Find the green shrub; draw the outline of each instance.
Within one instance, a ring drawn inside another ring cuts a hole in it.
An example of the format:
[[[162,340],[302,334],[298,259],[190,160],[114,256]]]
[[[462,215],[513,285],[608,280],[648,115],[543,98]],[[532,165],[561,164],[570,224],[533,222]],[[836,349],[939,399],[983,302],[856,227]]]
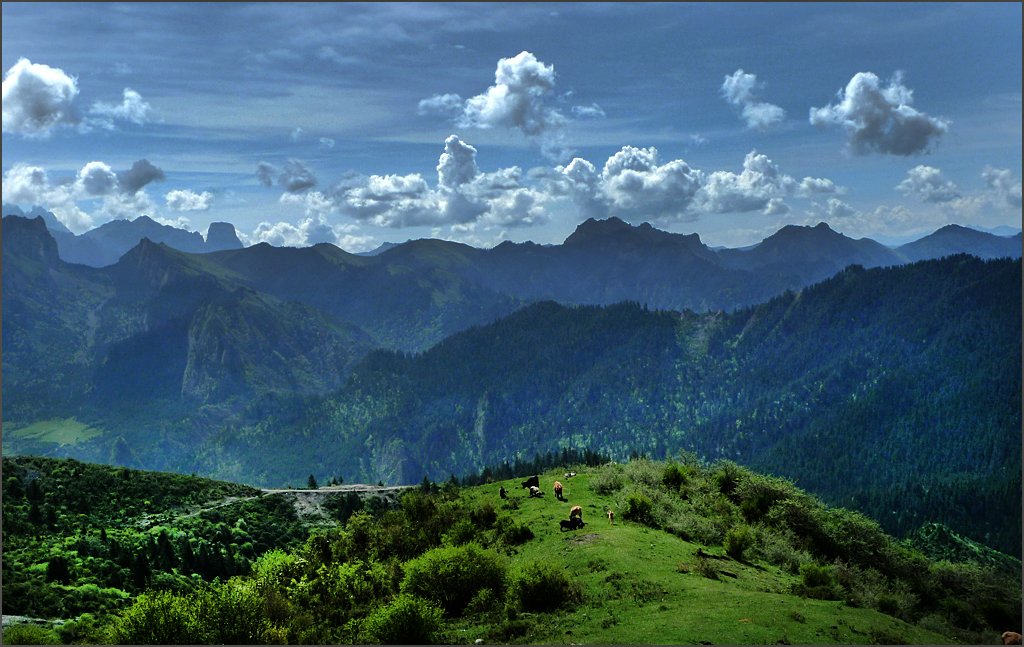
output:
[[[709,579],[717,580],[719,579],[717,570],[711,562],[706,557],[698,557],[696,562],[695,569],[697,573]]]
[[[624,519],[633,521],[647,525],[653,524],[652,510],[653,506],[651,499],[646,495],[635,491],[629,493],[626,497],[622,515]]]
[[[754,522],[764,518],[775,504],[788,498],[796,492],[795,486],[790,482],[783,479],[759,475],[751,475],[739,483],[736,489],[736,497],[739,501],[740,510],[748,522]]]
[[[14,624],[4,628],[2,634],[3,640],[3,644],[12,645],[58,645],[62,644],[60,637],[51,629],[36,625],[30,624]]]
[[[726,533],[723,544],[728,555],[737,560],[742,560],[746,551],[753,544],[753,534],[748,526],[744,525],[739,525],[733,527]]]
[[[793,574],[799,573],[800,566],[812,560],[810,555],[795,546],[796,538],[787,528],[774,528],[763,526],[757,526],[755,542],[751,552],[769,563],[780,567]]]
[[[449,615],[458,616],[481,588],[489,588],[500,594],[504,591],[506,568],[502,560],[496,553],[484,549],[472,543],[461,546],[449,546],[432,549],[405,563],[405,576],[401,584],[401,592],[437,602]]]
[[[795,592],[800,595],[814,599],[831,600],[839,599],[841,597],[839,589],[834,579],[830,567],[811,562],[800,565],[801,583],[795,587]]]
[[[461,545],[469,543],[475,539],[477,534],[477,528],[472,521],[466,518],[462,518],[453,524],[448,531],[443,535],[442,539],[443,543],[450,545]]]
[[[497,513],[491,502],[487,501],[481,503],[474,509],[470,512],[470,519],[475,526],[484,529],[491,528],[497,520]]]
[[[363,620],[360,638],[362,642],[373,644],[431,644],[437,642],[438,633],[442,623],[443,612],[435,605],[428,601],[409,594],[401,594],[386,605],[377,609]]]
[[[679,465],[673,462],[668,462],[664,468],[662,478],[662,484],[667,488],[673,491],[678,491],[681,487],[687,483],[687,477]]]
[[[649,489],[659,487],[662,482],[663,469],[660,464],[645,458],[631,459],[624,467],[623,474],[627,481],[635,485],[643,486]]]
[[[513,574],[509,587],[509,598],[521,608],[528,611],[552,611],[566,605],[573,604],[579,600],[578,589],[562,570],[546,562],[531,561],[520,568]]]
[[[254,591],[227,583],[185,595],[168,592],[143,593],[115,622],[112,628],[112,641],[121,644],[251,644],[263,642],[264,630],[270,626],[263,613],[263,601]]]
[[[157,592],[140,595],[132,606],[127,609],[116,619],[111,630],[112,643],[119,644],[199,644],[208,642],[202,632],[196,606],[188,599],[170,592]]]
[[[494,524],[497,539],[508,546],[513,546],[520,545],[534,538],[534,534],[528,526],[517,523],[511,516],[502,516]]]
[[[672,516],[665,525],[667,531],[685,540],[710,546],[720,544],[724,541],[725,531],[720,521],[706,516],[688,511],[684,511]]]
[[[801,566],[800,571],[802,582],[804,586],[811,587],[826,586],[832,582],[832,578],[831,569],[827,566],[814,563],[808,563]]]
[[[502,601],[495,593],[495,591],[489,588],[479,589],[464,611],[464,615],[476,615],[485,614],[492,615],[498,612],[502,609]]]
[[[611,464],[597,469],[590,482],[592,490],[598,494],[603,495],[609,495],[623,488],[626,482],[622,473],[623,469],[621,465]]]
[[[734,462],[727,460],[716,461],[716,463],[713,467],[714,471],[714,479],[720,492],[731,499],[735,500],[735,494],[742,480],[750,476],[750,473],[742,468]]]

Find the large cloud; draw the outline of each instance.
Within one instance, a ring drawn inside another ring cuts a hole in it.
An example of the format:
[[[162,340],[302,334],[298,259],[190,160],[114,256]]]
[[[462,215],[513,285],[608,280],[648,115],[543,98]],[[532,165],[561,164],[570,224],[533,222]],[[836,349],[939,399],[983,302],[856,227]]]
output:
[[[862,72],[855,75],[838,95],[838,102],[834,105],[810,109],[810,123],[817,126],[840,125],[847,131],[849,147],[854,154],[861,155],[875,152],[907,156],[923,152],[949,129],[948,120],[932,117],[911,107],[913,100],[912,91],[903,84],[901,74],[897,73],[887,86],[883,86],[878,77],[871,72]]]
[[[304,162],[294,158],[288,160],[283,168],[279,168],[267,162],[262,161],[258,163],[256,172],[257,178],[263,185],[269,187],[276,183],[290,193],[297,193],[316,186],[317,180],[314,174]]]
[[[552,172],[536,169],[531,172],[551,198],[570,196],[582,216],[600,218],[613,215],[629,220],[643,219],[656,221],[695,220],[703,213],[719,213],[761,211],[766,215],[782,215],[790,210],[784,199],[789,196],[806,197],[813,195],[842,193],[843,189],[827,178],[804,177],[800,182],[785,174],[765,155],[752,151],[745,157],[742,172],[716,171],[709,173],[691,167],[680,158],[661,164],[656,149],[626,146],[609,158],[600,173],[588,159],[576,158],[568,165],[556,167]]]
[[[770,215],[784,213],[782,199],[786,195],[792,192],[797,185],[793,178],[781,172],[778,166],[765,155],[752,151],[746,155],[743,164],[743,170],[738,174],[727,171],[716,171],[710,174],[702,191],[701,205],[704,210],[715,213],[765,211]],[[804,178],[808,185],[821,185],[823,180],[811,178]]]
[[[690,207],[704,182],[704,172],[691,168],[685,161],[677,159],[659,165],[658,152],[654,147],[644,148],[626,146],[607,159],[601,174],[601,193],[608,203],[610,212],[625,219],[644,218],[664,220],[692,220],[696,218]]]
[[[761,101],[755,96],[755,92],[762,84],[758,84],[756,75],[745,73],[741,68],[731,75],[726,76],[721,87],[721,92],[729,103],[742,109],[742,116],[746,121],[748,128],[765,130],[779,124],[785,118],[785,111],[779,106]]]
[[[445,219],[438,205],[437,199],[421,175],[417,174],[403,175],[372,175],[362,185],[345,189],[338,197],[340,211],[358,220],[367,221],[382,227],[398,227],[442,224]]]
[[[1009,169],[998,169],[988,166],[982,171],[982,176],[988,187],[996,192],[1005,203],[1020,210],[1022,204],[1022,185],[1020,181],[1015,181]]]
[[[548,99],[553,96],[555,81],[554,67],[541,62],[530,52],[524,51],[511,58],[500,59],[495,73],[495,84],[481,94],[466,100],[461,120],[463,124],[480,128],[501,127],[515,128],[528,135],[538,135],[550,129],[564,124],[567,120],[558,110],[547,105]]]
[[[109,165],[99,161],[93,161],[88,163],[79,171],[76,181],[83,193],[90,196],[101,196],[110,194],[116,191],[119,185],[117,174],[113,171]]]
[[[946,178],[938,168],[925,165],[918,165],[907,172],[906,178],[897,185],[897,189],[907,195],[915,195],[923,201],[931,203],[946,203],[961,197],[954,183]]]
[[[457,94],[440,94],[421,100],[416,108],[420,115],[435,114],[452,119],[458,126],[468,128],[508,128],[519,132],[538,141],[544,154],[557,159],[569,153],[564,143],[564,127],[571,120],[552,104],[556,99],[554,91],[556,74],[553,66],[541,62],[531,52],[523,51],[513,57],[500,59],[496,67],[494,84],[482,93],[464,100]],[[600,116],[604,113],[598,106],[589,106],[576,111],[582,116]]]
[[[3,132],[35,137],[46,137],[58,126],[79,125],[80,132],[87,132],[95,128],[114,129],[116,121],[129,122],[141,125],[150,120],[153,110],[149,103],[136,91],[130,88],[124,88],[122,101],[118,104],[95,102],[83,121],[73,103],[79,92],[77,80],[60,69],[41,64],[33,64],[29,59],[21,58],[6,74],[3,83]]]
[[[432,188],[426,179],[418,173],[404,175],[392,174],[346,177],[325,192],[315,191],[300,195],[288,193],[281,196],[282,204],[301,205],[308,217],[325,221],[331,214],[340,214],[381,227],[435,226],[477,224],[485,228],[497,226],[510,227],[535,225],[548,220],[544,206],[551,197],[546,193],[524,185],[521,171],[517,166],[490,172],[481,172],[476,161],[477,149],[453,135],[448,137],[437,164],[437,185]],[[280,172],[269,164],[261,163],[257,172],[264,185],[279,181]],[[268,225],[261,230],[264,239],[273,232],[291,231],[287,226]]]
[[[80,120],[74,109],[73,102],[78,93],[77,81],[60,69],[41,64],[34,64],[22,57],[5,75],[2,85],[2,132],[45,137],[57,126],[76,124]]]

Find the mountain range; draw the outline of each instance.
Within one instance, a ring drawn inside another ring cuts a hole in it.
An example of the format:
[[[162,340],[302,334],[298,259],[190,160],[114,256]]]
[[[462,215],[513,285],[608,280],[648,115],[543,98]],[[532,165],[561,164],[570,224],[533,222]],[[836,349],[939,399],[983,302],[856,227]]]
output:
[[[698,238],[612,220],[583,222],[561,246],[505,243],[489,251],[438,240],[414,240],[365,257],[325,244],[302,249],[256,246],[194,254],[145,238],[107,267],[68,263],[46,218],[3,218],[3,354],[4,452],[65,456],[275,485],[318,471],[371,481],[418,482],[562,447],[588,448],[622,457],[636,451],[659,457],[686,448],[710,459],[728,457],[786,476],[837,503],[870,510],[901,510],[885,527],[906,533],[924,521],[942,521],[961,533],[1005,547],[1021,537],[994,522],[1020,486],[1020,261],[948,256],[959,240],[979,257],[1020,256],[1020,235],[1008,240],[951,226],[897,250],[840,235],[826,225],[786,228],[746,250],[712,250]],[[912,253],[946,258],[905,264]]]
[[[80,235],[73,234],[52,213],[36,206],[26,213],[16,205],[3,204],[3,216],[13,215],[28,218],[41,217],[56,241],[59,255],[64,261],[96,267],[110,266],[144,239],[166,244],[178,250],[193,253],[203,253],[228,249],[237,249],[243,246],[233,225],[223,222],[212,222],[205,238],[198,233],[159,223],[144,215],[132,220],[115,219]]]

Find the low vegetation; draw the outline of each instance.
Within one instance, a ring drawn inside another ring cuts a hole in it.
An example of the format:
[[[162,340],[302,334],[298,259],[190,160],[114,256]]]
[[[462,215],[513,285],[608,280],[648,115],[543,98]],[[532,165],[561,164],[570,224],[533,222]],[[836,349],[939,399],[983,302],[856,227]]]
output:
[[[4,629],[4,643],[241,644],[436,643],[784,643],[988,643],[1021,624],[1020,562],[1003,555],[1017,571],[990,563],[933,561],[908,543],[895,540],[862,514],[826,506],[785,480],[758,474],[726,460],[708,465],[685,453],[673,461],[562,465],[539,474],[543,496],[529,498],[519,483],[527,475],[470,486],[424,483],[403,493],[395,506],[362,506],[343,499],[336,523],[316,528],[302,522],[284,499],[224,483],[48,459],[4,459],[4,613],[64,620],[51,626],[15,625]],[[105,491],[92,489],[72,506],[56,494],[76,479],[98,483],[113,476]],[[582,508],[584,527],[570,531],[559,527],[574,506]],[[563,482],[564,501],[551,495],[554,480]],[[126,512],[104,502],[122,497]]]

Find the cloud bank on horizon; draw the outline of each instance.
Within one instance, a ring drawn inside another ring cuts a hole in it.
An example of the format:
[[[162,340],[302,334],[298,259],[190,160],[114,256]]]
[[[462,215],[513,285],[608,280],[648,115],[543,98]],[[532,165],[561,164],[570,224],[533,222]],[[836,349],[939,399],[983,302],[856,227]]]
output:
[[[123,51],[102,50],[71,67],[85,43],[55,20],[51,42],[41,46],[21,38],[16,26],[44,19],[45,8],[4,6],[3,202],[46,207],[77,234],[111,219],[145,216],[195,228],[216,220],[234,220],[245,241],[298,246],[329,242],[357,252],[385,241],[430,235],[486,246],[508,239],[558,242],[584,218],[613,216],[679,231],[695,231],[720,242],[745,245],[785,224],[812,224],[822,219],[852,235],[909,236],[950,223],[1020,226],[1020,86],[1019,19],[1004,47],[1016,52],[1006,69],[980,72],[914,55],[909,42],[884,54],[888,69],[865,69],[852,60],[837,66],[831,52],[815,57],[782,54],[755,40],[720,62],[694,48],[678,60],[634,45],[599,51],[543,35],[552,22],[572,31],[563,14],[615,34],[617,12],[685,27],[687,7],[658,7],[645,14],[625,5],[607,5],[604,12],[563,5],[491,8],[471,17],[458,5],[352,7],[345,21],[316,6],[290,15],[282,37],[268,50],[257,17],[282,16],[269,6],[162,6],[146,16],[189,43],[156,42],[150,50],[184,67],[179,74],[122,61]],[[188,34],[173,29],[184,15],[205,10],[253,23],[237,26],[243,64],[231,78],[183,57],[217,35],[200,29]],[[836,13],[836,40],[851,16],[868,23],[887,9],[815,9],[818,28]],[[950,33],[967,28],[945,12],[930,8]],[[965,98],[962,86],[984,76],[988,85]],[[906,69],[918,80],[938,75],[919,93]],[[170,188],[157,199],[149,194],[155,181]],[[523,19],[524,27],[502,27],[510,14]],[[123,13],[144,12],[142,5],[116,5]],[[508,48],[488,66],[484,52]],[[714,43],[714,31],[692,34]],[[315,25],[338,28],[334,36]]]

